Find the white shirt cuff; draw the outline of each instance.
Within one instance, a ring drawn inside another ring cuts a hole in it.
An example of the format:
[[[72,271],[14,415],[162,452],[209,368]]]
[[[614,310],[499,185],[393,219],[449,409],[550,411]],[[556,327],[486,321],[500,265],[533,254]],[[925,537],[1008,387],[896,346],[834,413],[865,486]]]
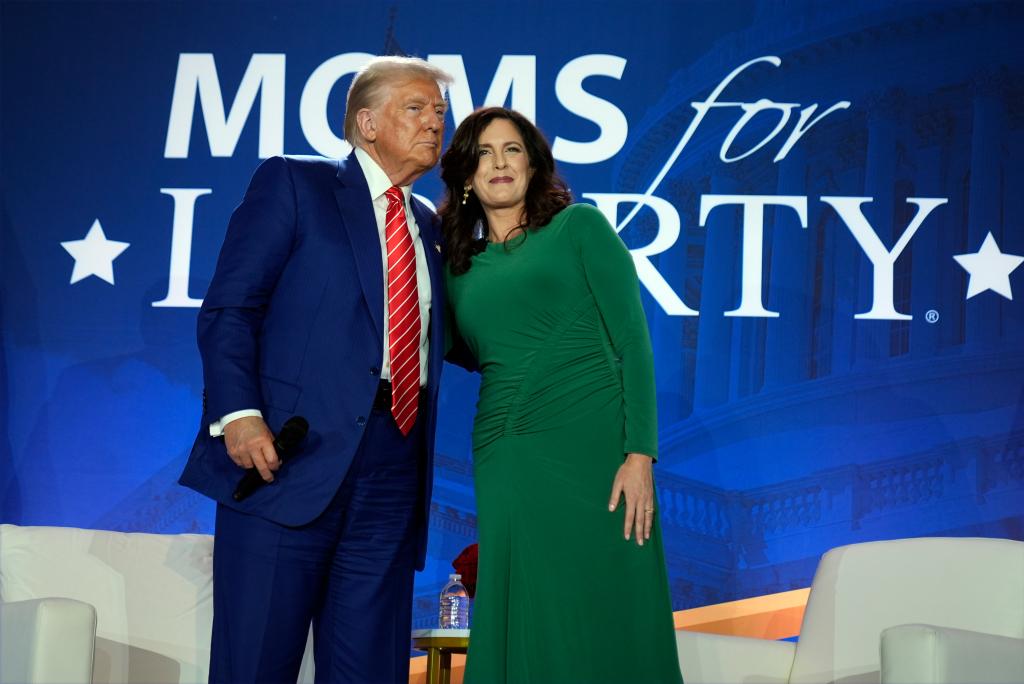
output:
[[[209,427],[211,437],[218,437],[222,436],[224,427],[231,422],[240,418],[253,416],[262,418],[261,411],[254,409],[246,409],[230,413],[224,416],[218,421],[211,423]]]

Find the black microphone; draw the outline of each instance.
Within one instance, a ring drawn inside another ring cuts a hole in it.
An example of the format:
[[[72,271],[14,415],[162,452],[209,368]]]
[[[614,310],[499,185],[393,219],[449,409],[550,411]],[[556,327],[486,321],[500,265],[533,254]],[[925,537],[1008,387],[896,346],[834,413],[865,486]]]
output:
[[[273,446],[283,466],[293,455],[299,445],[306,437],[309,427],[307,420],[301,416],[294,416],[287,420],[273,441]],[[238,483],[232,496],[235,501],[242,501],[258,489],[267,483],[256,468],[248,468]]]

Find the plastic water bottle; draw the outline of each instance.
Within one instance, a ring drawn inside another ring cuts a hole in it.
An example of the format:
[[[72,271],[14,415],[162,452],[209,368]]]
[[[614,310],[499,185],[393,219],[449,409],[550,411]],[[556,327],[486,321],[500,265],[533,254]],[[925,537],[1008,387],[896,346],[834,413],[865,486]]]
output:
[[[449,580],[440,593],[439,625],[441,629],[469,629],[469,610],[470,600],[466,588],[461,582],[461,574],[450,574]]]

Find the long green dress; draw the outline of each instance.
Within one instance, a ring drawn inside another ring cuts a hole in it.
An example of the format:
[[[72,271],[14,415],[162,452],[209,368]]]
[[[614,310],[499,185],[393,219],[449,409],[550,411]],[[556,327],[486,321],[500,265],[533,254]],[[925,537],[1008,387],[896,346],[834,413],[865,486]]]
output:
[[[628,451],[657,457],[656,412],[652,354],[635,268],[628,251],[598,209],[581,203],[561,211],[548,225],[506,245],[492,244],[474,258],[469,272],[446,278],[456,329],[480,364],[482,378],[473,438],[479,541],[478,581],[465,681],[469,684],[681,683],[659,523],[643,548],[623,539],[624,504],[613,514],[607,508],[613,480]]]

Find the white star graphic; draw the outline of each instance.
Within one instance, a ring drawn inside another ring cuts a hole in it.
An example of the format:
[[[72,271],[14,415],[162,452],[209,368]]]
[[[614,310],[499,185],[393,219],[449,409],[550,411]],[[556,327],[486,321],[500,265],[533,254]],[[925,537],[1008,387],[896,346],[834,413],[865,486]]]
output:
[[[990,231],[978,252],[959,255],[953,257],[970,275],[968,290],[966,300],[987,290],[992,290],[1009,300],[1013,299],[1009,276],[1024,260],[1022,256],[1001,253]]]
[[[84,239],[61,242],[61,246],[74,258],[75,262],[70,284],[78,282],[92,275],[96,276],[109,283],[114,285],[113,262],[123,251],[129,247],[130,243],[108,240],[98,219],[96,219]]]

